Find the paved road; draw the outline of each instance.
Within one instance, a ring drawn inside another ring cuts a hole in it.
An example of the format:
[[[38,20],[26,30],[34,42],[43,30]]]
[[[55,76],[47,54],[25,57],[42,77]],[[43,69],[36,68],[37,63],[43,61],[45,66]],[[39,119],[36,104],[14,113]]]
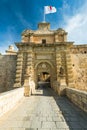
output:
[[[16,107],[12,110],[4,115],[0,120],[0,130],[87,130],[87,114],[83,112],[71,103],[67,98],[63,97],[58,97],[55,93],[51,88],[41,87],[43,88],[38,89],[37,94],[30,97],[24,97]]]

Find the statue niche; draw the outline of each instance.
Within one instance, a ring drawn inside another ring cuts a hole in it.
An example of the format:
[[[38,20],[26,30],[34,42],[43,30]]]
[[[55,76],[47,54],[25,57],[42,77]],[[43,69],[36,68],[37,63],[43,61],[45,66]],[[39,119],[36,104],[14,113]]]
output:
[[[62,76],[64,76],[64,68],[62,67],[60,67],[59,75]]]

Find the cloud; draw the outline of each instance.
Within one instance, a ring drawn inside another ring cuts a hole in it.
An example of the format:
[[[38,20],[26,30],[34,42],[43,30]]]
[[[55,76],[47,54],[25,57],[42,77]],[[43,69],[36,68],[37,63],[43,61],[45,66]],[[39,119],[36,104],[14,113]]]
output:
[[[16,13],[16,15],[19,20],[24,27],[27,27],[32,28],[32,24],[29,23],[29,21],[27,21],[21,13]]]
[[[87,36],[86,38],[87,34],[87,30],[86,32],[87,28],[87,2],[85,2],[84,5],[80,6],[78,9],[77,11],[76,9],[76,13],[72,16],[71,17],[66,15],[67,14],[64,14],[64,18],[65,22],[66,23],[64,27],[65,29],[68,33],[69,40],[72,40],[76,42],[76,44],[85,44],[86,43],[87,45]]]
[[[67,24],[66,29],[70,32],[75,31],[75,29],[78,29],[79,27],[79,29],[84,26],[87,22],[87,17],[86,19],[85,15],[79,14],[76,15],[67,20]]]
[[[64,0],[62,5],[63,6],[58,9],[62,14],[64,13],[68,13],[70,9],[70,5],[68,4],[67,0]]]

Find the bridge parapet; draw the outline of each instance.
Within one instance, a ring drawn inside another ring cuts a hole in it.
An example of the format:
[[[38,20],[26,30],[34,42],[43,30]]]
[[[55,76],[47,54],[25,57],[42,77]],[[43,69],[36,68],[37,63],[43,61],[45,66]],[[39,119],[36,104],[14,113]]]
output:
[[[17,88],[17,89],[6,92],[0,94],[0,116],[1,116],[8,111],[13,108],[16,104],[17,103],[20,101],[24,94],[24,88]]]
[[[73,103],[79,107],[84,111],[87,112],[87,92],[81,91],[76,89],[70,88],[66,88],[66,95]]]

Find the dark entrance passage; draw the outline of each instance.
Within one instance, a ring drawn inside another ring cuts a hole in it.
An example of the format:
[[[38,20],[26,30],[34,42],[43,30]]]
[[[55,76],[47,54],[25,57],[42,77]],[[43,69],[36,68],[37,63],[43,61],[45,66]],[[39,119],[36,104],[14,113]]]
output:
[[[50,87],[50,74],[47,72],[40,72],[42,73],[38,74],[38,88],[41,87]]]
[[[40,72],[42,73],[38,74],[38,82],[41,81],[46,82],[50,82],[50,74],[47,72]]]

